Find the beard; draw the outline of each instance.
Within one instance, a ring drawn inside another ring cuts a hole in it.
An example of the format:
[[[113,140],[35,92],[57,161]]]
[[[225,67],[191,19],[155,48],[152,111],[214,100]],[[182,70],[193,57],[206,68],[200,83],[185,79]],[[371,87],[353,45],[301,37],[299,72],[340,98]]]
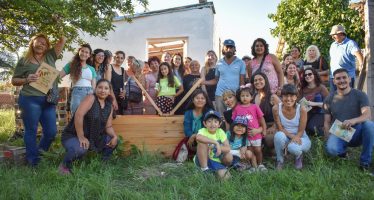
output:
[[[230,51],[226,52],[224,53],[226,54],[224,54],[226,58],[230,59],[231,58],[234,56],[234,53]]]

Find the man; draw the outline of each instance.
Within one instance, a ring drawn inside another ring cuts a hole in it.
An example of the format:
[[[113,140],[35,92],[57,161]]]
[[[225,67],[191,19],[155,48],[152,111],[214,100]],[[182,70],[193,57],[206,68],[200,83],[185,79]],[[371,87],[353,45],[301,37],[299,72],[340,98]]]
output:
[[[325,112],[324,133],[327,140],[326,149],[327,153],[333,156],[346,157],[346,146],[355,147],[362,145],[362,150],[360,158],[360,167],[365,170],[367,170],[371,163],[374,140],[374,123],[370,121],[371,115],[368,98],[366,94],[358,90],[351,88],[350,83],[352,79],[349,76],[348,70],[344,68],[339,68],[333,72],[333,81],[337,88],[335,92],[330,94],[326,99],[323,106]],[[346,141],[329,132],[331,125],[336,120],[342,121],[342,128],[347,129],[354,128],[356,130],[351,139],[350,142],[346,142]]]
[[[331,73],[340,68],[343,68],[347,70],[350,78],[351,88],[354,88],[356,65],[355,57],[356,59],[357,57],[359,64],[361,70],[363,62],[363,57],[359,48],[356,42],[348,38],[345,31],[344,27],[341,25],[334,25],[330,33],[331,36],[334,40],[330,47],[330,69]],[[330,73],[330,90],[332,94],[336,89],[335,85],[333,83],[332,77]]]
[[[228,39],[223,42],[222,54],[225,56],[217,62],[215,74],[215,79],[207,81],[203,81],[202,84],[209,85],[213,85],[217,84],[215,95],[215,103],[216,109],[223,117],[223,112],[227,109],[223,101],[222,95],[224,91],[229,90],[236,92],[240,85],[244,85],[244,81],[246,72],[246,68],[244,62],[235,55],[236,49],[234,40]]]

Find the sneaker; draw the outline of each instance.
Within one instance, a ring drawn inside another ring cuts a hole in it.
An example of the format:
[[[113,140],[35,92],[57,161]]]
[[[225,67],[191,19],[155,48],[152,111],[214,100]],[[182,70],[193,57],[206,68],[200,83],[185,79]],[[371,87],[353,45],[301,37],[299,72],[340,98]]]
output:
[[[249,173],[253,173],[257,172],[257,169],[253,167],[249,168],[248,172],[249,170]]]
[[[284,165],[284,163],[279,161],[277,161],[276,170],[280,171],[281,170],[283,169]]]
[[[71,174],[71,170],[67,167],[62,164],[61,163],[58,169],[60,174],[63,175],[70,175]]]
[[[295,159],[295,168],[299,170],[303,168],[303,162],[302,164],[303,156],[301,155]]]
[[[267,168],[262,164],[260,164],[257,169],[258,171],[262,172],[266,172],[267,170]]]

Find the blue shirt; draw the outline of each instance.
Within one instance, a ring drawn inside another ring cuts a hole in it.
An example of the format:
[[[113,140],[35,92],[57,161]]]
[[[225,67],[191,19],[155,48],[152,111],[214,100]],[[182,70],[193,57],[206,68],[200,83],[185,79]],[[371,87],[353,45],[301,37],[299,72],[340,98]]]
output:
[[[227,131],[227,138],[229,142],[231,150],[238,150],[242,147],[243,147],[242,143],[243,139],[245,140],[245,144],[247,147],[248,143],[248,139],[247,138],[242,138],[244,137],[240,138],[234,137],[234,141],[230,141],[231,133],[230,131]]]
[[[346,37],[342,42],[342,43],[333,42],[330,47],[330,55],[331,61],[330,59],[331,78],[333,73],[336,69],[343,68],[347,69],[349,76],[354,78],[355,76],[355,71],[356,67],[355,62],[355,53],[360,50],[356,42]]]
[[[232,63],[230,65],[226,63],[226,62],[223,58],[219,60],[216,66],[215,76],[218,77],[218,81],[216,90],[215,95],[218,96],[222,96],[223,92],[227,90],[230,90],[235,91],[239,89],[240,83],[240,77],[241,75],[245,76],[246,70],[245,63],[240,59],[236,57]]]

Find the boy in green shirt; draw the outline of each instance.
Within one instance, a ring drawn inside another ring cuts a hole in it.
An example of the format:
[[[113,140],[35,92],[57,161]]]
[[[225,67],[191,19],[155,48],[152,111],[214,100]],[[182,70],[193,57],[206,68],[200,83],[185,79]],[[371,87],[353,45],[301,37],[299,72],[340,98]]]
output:
[[[199,129],[196,139],[198,143],[197,148],[197,153],[195,159],[195,164],[200,167],[202,171],[208,171],[206,170],[216,171],[219,177],[223,179],[227,179],[230,178],[230,174],[227,170],[227,166],[231,165],[233,160],[233,156],[230,152],[230,147],[225,133],[220,127],[222,122],[220,113],[216,111],[210,111],[205,114],[204,118],[203,123],[206,128]]]

